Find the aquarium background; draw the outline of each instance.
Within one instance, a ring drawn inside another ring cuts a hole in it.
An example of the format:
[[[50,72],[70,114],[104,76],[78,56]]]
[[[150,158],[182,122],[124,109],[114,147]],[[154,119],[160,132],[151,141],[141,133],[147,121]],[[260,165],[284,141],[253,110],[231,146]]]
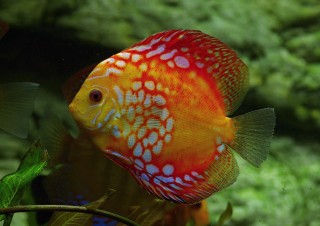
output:
[[[30,121],[30,134],[28,139],[17,138],[4,132],[0,132],[0,177],[13,172],[17,169],[21,158],[30,144],[38,137],[38,117],[52,112],[64,121],[72,121],[67,111],[67,105],[60,88],[64,81],[82,68],[102,60],[140,40],[156,32],[169,29],[197,29],[220,39],[236,50],[250,68],[250,90],[237,114],[264,107],[274,107],[277,115],[277,124],[269,158],[258,170],[237,156],[241,171],[237,181],[234,185],[212,196],[207,200],[212,225],[215,225],[228,202],[233,206],[233,216],[224,225],[249,226],[274,226],[291,225],[320,226],[320,57],[320,5],[318,0],[273,0],[267,1],[223,0],[183,0],[54,0],[0,0],[0,19],[9,25],[9,31],[0,41],[0,82],[27,81],[39,83],[41,88],[36,101],[33,117]],[[16,214],[12,225],[28,225],[28,214]]]

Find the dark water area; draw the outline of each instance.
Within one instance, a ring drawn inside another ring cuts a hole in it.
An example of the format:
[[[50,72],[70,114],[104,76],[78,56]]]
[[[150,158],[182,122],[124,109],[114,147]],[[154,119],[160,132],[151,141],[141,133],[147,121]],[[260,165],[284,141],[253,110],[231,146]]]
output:
[[[60,86],[69,78],[78,71],[87,66],[93,63],[99,62],[116,53],[116,50],[111,50],[105,47],[95,45],[62,38],[57,35],[44,31],[30,31],[32,30],[10,28],[8,33],[3,38],[0,43],[0,60],[1,82],[32,81],[40,84],[44,87],[53,92],[57,92]]]

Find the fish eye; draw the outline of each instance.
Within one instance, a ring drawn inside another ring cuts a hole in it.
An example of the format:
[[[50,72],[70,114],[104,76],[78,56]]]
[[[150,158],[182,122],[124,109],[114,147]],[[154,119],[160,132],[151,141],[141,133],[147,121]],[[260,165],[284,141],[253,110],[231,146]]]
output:
[[[101,91],[95,89],[91,91],[89,95],[91,101],[95,102],[99,102],[101,100],[102,96],[102,95]]]

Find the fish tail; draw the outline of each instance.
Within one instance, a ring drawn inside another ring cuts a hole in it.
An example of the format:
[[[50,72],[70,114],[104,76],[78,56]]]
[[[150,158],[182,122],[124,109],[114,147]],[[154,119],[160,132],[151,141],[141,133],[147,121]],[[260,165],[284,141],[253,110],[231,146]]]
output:
[[[35,99],[39,84],[28,82],[18,82],[16,83],[9,83],[0,85],[0,128],[14,135],[22,138],[26,138],[28,130],[29,122],[30,117],[32,113]]]
[[[274,132],[275,122],[275,113],[273,108],[264,108],[247,113],[236,117],[232,119],[234,123],[235,129],[235,137],[230,145],[239,155],[253,165],[259,167],[264,160],[266,160],[267,156],[269,152],[271,140]]]

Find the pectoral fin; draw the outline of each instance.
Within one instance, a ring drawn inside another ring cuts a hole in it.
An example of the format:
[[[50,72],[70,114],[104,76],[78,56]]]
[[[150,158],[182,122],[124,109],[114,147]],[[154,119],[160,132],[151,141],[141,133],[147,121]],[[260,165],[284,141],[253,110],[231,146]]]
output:
[[[16,136],[23,138],[27,137],[29,122],[30,117],[32,112],[37,91],[39,85],[35,83],[25,82],[21,82],[17,83],[9,83],[0,85],[0,128]]]

